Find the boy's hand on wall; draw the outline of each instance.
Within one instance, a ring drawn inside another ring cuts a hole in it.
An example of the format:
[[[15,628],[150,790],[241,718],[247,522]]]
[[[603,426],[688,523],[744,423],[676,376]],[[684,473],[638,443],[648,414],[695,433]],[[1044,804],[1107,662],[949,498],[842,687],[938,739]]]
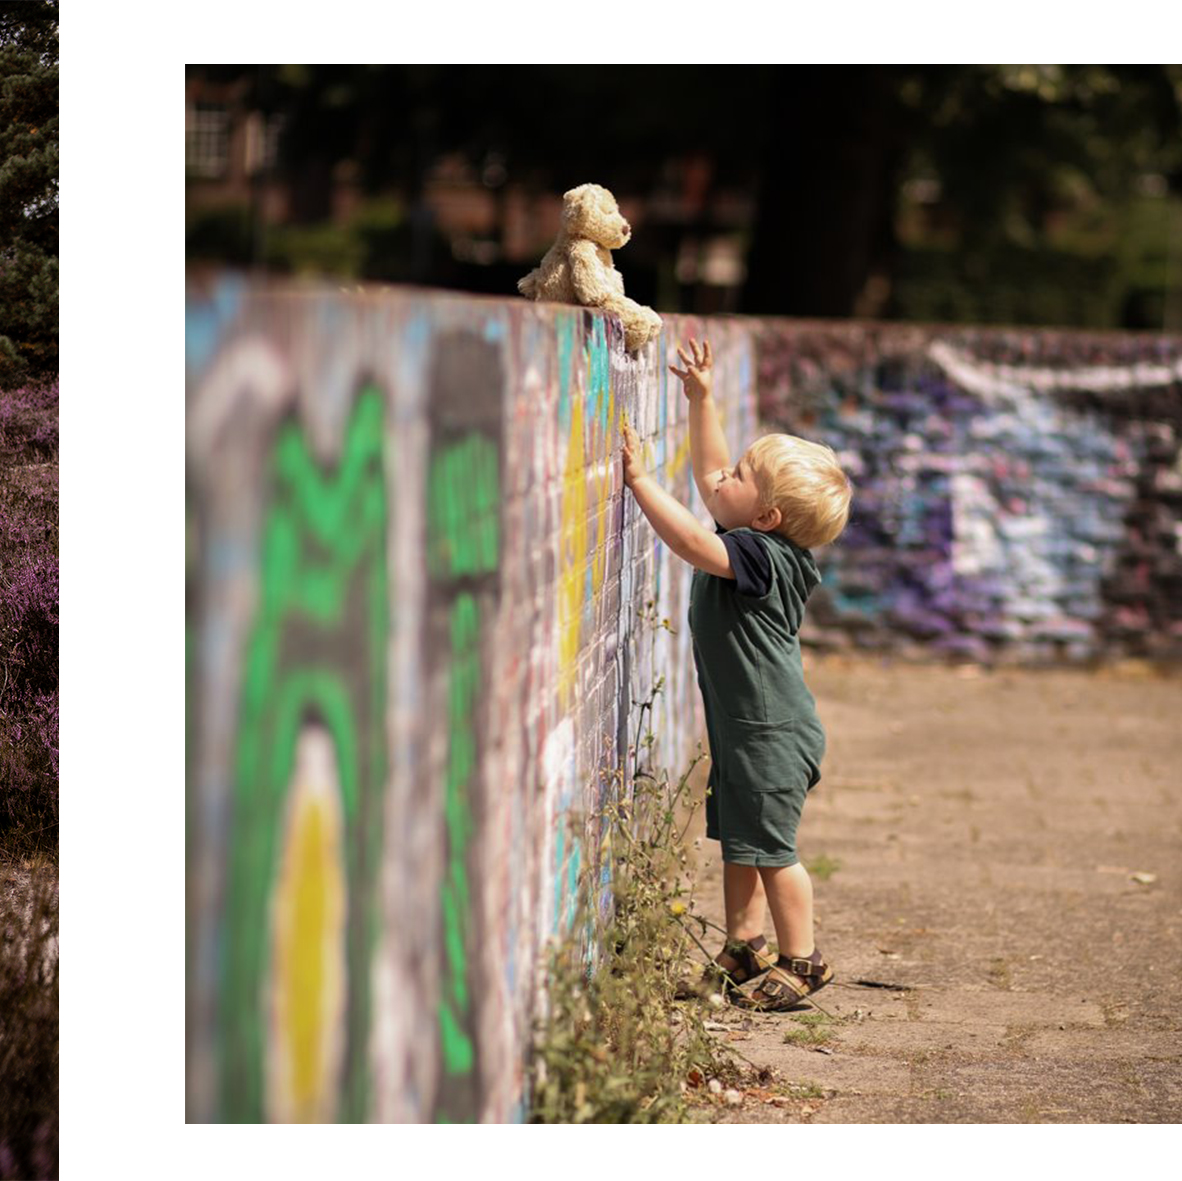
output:
[[[635,481],[647,475],[641,456],[641,446],[639,440],[630,424],[625,421],[622,425],[623,442],[622,446],[623,468],[623,477],[625,486],[631,488]]]
[[[712,389],[712,353],[708,340],[703,338],[700,354],[695,338],[689,338],[692,360],[679,344],[677,350],[678,354],[686,368],[681,370],[670,364],[670,371],[680,378],[683,384],[683,392],[691,401],[710,396]]]

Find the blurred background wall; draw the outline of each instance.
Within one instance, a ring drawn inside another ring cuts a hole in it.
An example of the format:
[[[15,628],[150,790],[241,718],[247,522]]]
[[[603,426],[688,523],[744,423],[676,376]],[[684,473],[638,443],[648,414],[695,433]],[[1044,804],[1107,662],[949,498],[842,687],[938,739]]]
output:
[[[806,643],[825,649],[880,650],[910,658],[961,657],[988,663],[1092,662],[1128,658],[1178,660],[1182,647],[1182,337],[762,320],[752,322],[762,425],[826,441],[838,451],[857,488],[849,526],[839,542],[818,555],[826,580],[811,601]]]
[[[636,232],[617,260],[630,295],[665,312],[721,312],[1107,329],[1182,330],[1182,67],[1174,66],[200,66],[186,68],[186,128],[189,256],[275,272],[322,274],[504,294],[537,262],[556,232],[562,192],[589,179],[613,189]]]

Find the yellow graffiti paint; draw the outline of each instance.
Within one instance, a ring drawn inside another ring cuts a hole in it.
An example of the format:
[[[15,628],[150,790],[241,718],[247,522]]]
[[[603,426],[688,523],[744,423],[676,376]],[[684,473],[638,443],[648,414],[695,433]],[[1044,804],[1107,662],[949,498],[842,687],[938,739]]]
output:
[[[341,822],[334,747],[326,729],[309,725],[298,739],[285,839],[273,911],[273,950],[271,1022],[267,1087],[269,1118],[272,1122],[324,1122],[333,1120],[339,1087],[337,1076],[344,1039],[346,881],[342,861]]]
[[[593,566],[592,571],[594,592],[597,598],[602,590],[606,568],[608,524],[608,513],[611,486],[612,466],[616,460],[612,452],[612,433],[610,428],[601,434],[599,459],[600,469],[596,525],[596,544],[592,558]],[[614,423],[614,388],[609,383],[607,423]]]
[[[558,676],[560,705],[563,710],[569,708],[576,676],[587,542],[587,497],[585,471],[583,397],[571,395],[571,418],[564,475],[561,520],[559,588],[559,657]]]
[[[690,460],[690,444],[688,430],[679,445],[668,467],[668,474],[671,479],[677,477]]]

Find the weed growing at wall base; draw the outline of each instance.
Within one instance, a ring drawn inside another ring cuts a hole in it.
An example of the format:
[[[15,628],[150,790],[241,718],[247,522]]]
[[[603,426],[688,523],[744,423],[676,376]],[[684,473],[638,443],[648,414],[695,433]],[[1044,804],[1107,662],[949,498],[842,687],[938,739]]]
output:
[[[605,811],[614,851],[613,912],[600,930],[586,901],[592,876],[585,872],[572,936],[552,953],[547,985],[547,1017],[538,1030],[534,1048],[530,1120],[538,1123],[668,1123],[692,1120],[682,1083],[693,1071],[716,1076],[725,1066],[717,1060],[722,1051],[704,1029],[702,1008],[675,1004],[672,995],[687,952],[687,938],[675,915],[686,909],[680,877],[686,860],[675,824],[689,771],[672,787],[667,779],[638,773],[629,793],[618,792]],[[600,951],[592,971],[588,949],[597,937]]]
[[[547,1014],[536,1033],[532,1063],[531,1123],[663,1123],[694,1122],[686,1079],[736,1074],[731,1051],[710,1036],[704,1023],[709,1007],[674,1003],[673,994],[695,940],[682,923],[693,905],[686,882],[688,860],[686,833],[698,802],[689,803],[687,785],[700,753],[674,784],[666,771],[652,767],[653,734],[644,727],[664,678],[659,678],[648,700],[641,703],[633,749],[638,764],[630,784],[618,770],[612,777],[603,814],[612,852],[613,911],[605,923],[598,922],[592,899],[595,868],[584,870],[572,935],[553,952],[547,984]]]

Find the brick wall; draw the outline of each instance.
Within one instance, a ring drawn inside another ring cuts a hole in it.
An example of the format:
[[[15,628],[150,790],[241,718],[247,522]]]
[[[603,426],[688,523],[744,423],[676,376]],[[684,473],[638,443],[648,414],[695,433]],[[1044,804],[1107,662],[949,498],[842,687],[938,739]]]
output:
[[[628,755],[639,703],[664,676],[653,721],[657,761],[673,770],[689,762],[702,729],[686,626],[690,569],[666,553],[621,487],[618,422],[625,412],[649,443],[651,465],[684,502],[691,496],[684,400],[657,347],[627,360],[615,322],[577,309],[422,292],[252,287],[228,275],[188,293],[186,348],[188,384],[188,1113],[193,1120],[504,1120],[524,1117],[524,1050],[538,1005],[547,941],[568,929],[580,880],[604,911],[610,902],[610,857],[596,813]],[[711,327],[732,438],[754,434],[754,359],[747,329],[735,322]],[[669,331],[700,332],[701,325],[669,319]]]
[[[757,324],[760,413],[765,427],[825,440],[840,453],[858,489],[849,527],[837,544],[817,554],[825,579],[811,603],[807,642],[816,647],[887,650],[914,657],[947,656],[993,662],[1091,661],[1125,657],[1176,659],[1182,655],[1182,458],[1182,337],[972,329],[763,320]]]
[[[190,287],[187,308],[187,1109],[189,1120],[501,1121],[525,1117],[525,1047],[540,1004],[547,942],[570,929],[577,888],[586,888],[601,915],[610,904],[611,854],[596,816],[619,773],[628,774],[638,705],[664,677],[653,720],[658,764],[684,768],[703,732],[686,622],[690,569],[666,552],[620,485],[619,422],[626,413],[650,446],[650,467],[706,521],[691,480],[684,399],[666,367],[677,341],[708,331],[717,360],[716,388],[734,457],[757,434],[756,393],[764,425],[830,442],[850,469],[858,492],[847,534],[817,555],[824,573],[802,639],[808,646],[1017,661],[1178,655],[1182,632],[1179,339],[666,317],[666,332],[639,360],[624,357],[617,323],[579,309],[414,290],[255,286],[228,274]],[[594,960],[594,930],[580,934]]]

